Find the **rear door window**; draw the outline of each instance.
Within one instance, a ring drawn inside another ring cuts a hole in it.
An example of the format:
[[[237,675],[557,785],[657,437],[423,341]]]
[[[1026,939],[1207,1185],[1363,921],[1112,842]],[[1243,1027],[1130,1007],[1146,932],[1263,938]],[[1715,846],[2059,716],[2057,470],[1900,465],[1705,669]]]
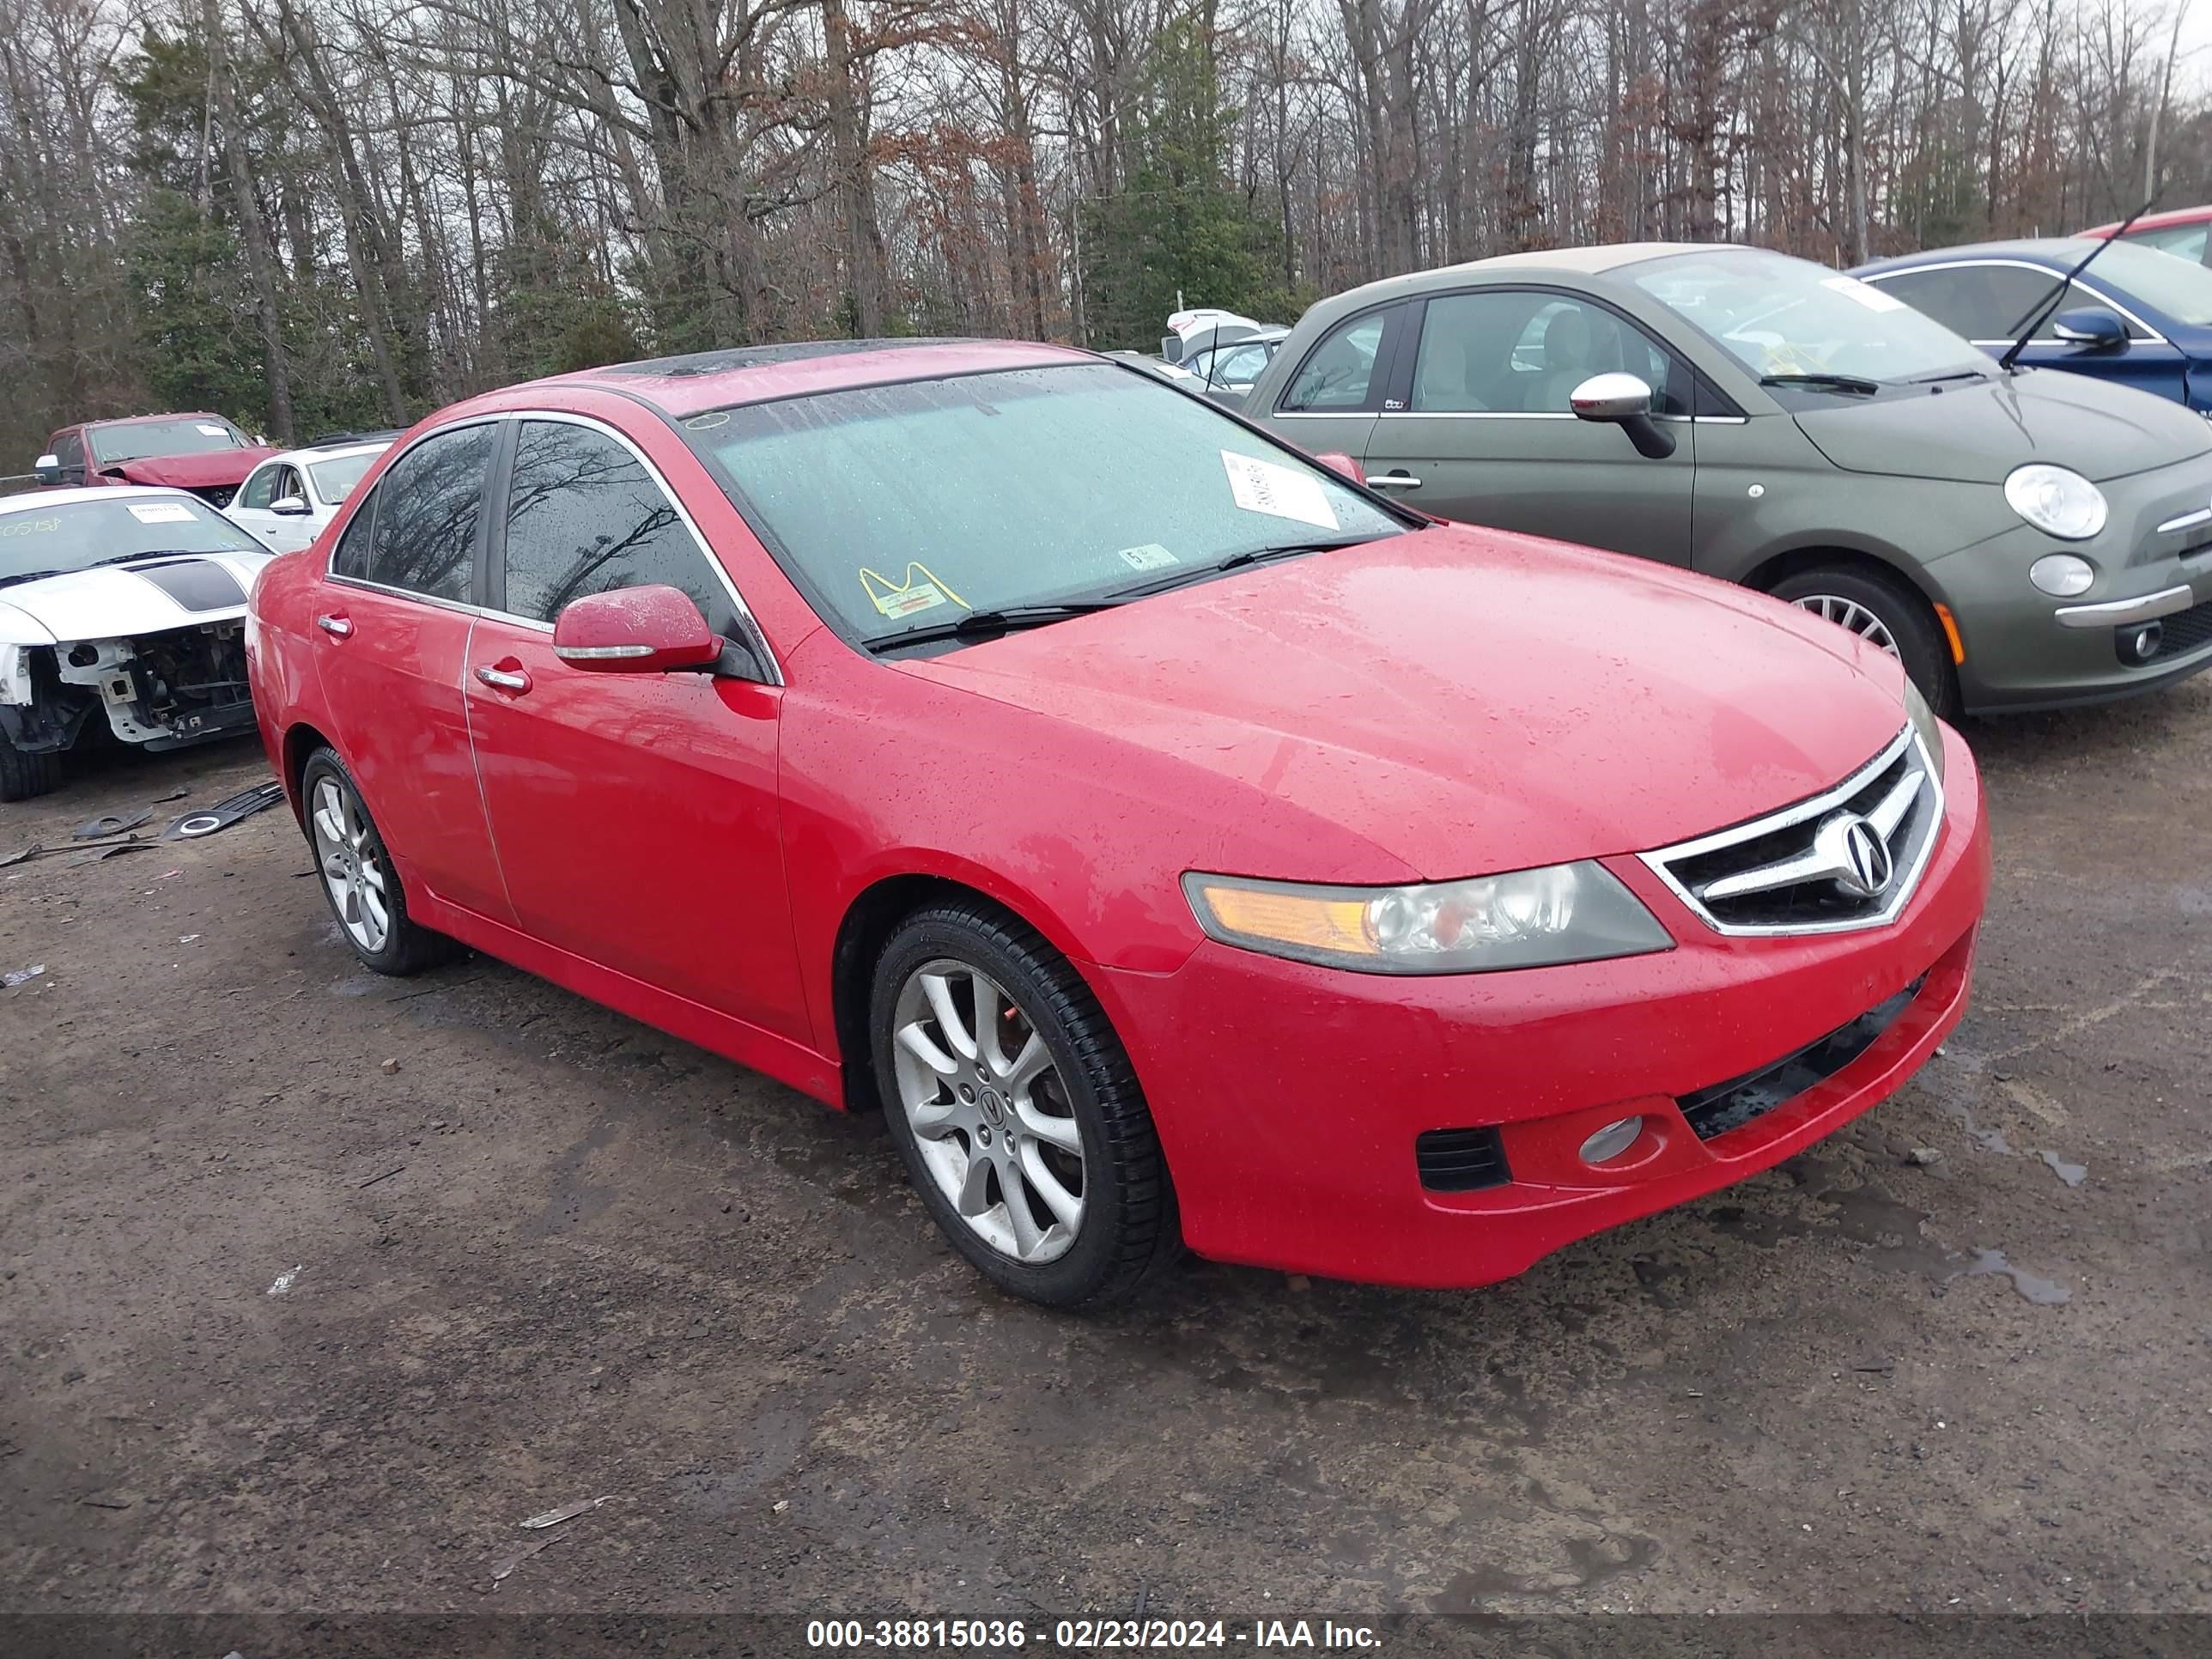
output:
[[[436,434],[416,445],[388,470],[374,491],[373,518],[366,505],[349,526],[334,557],[333,572],[401,591],[459,603],[469,598],[481,525],[483,497],[496,428],[487,422]]]

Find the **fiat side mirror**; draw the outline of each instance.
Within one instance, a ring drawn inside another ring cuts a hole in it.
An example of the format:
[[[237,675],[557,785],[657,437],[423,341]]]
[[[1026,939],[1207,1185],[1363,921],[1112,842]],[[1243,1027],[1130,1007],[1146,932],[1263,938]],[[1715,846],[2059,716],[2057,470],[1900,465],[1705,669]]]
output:
[[[274,500],[268,509],[274,514],[288,516],[307,516],[310,511],[308,504],[304,498],[297,495],[289,495]]]
[[[2059,341],[2092,350],[2109,350],[2124,347],[2128,341],[2126,327],[2123,320],[2112,312],[2101,307],[2083,307],[2059,313],[2053,321],[2053,332]]]
[[[1653,393],[1650,385],[1634,374],[1615,372],[1592,376],[1575,387],[1569,398],[1571,410],[1579,420],[1620,425],[1640,454],[1650,459],[1664,459],[1674,454],[1677,442],[1672,434],[1659,428],[1650,416]]]
[[[58,455],[49,453],[40,456],[34,463],[33,475],[37,483],[44,487],[60,483],[62,480],[61,466]]]
[[[1315,455],[1313,459],[1322,465],[1337,472],[1356,483],[1364,484],[1366,481],[1364,473],[1359,463],[1349,454],[1342,452],[1325,452]]]
[[[554,655],[572,667],[601,672],[657,672],[714,668],[723,657],[725,643],[708,626],[695,602],[680,590],[662,584],[611,590],[579,599],[564,608],[556,618],[553,642]]]

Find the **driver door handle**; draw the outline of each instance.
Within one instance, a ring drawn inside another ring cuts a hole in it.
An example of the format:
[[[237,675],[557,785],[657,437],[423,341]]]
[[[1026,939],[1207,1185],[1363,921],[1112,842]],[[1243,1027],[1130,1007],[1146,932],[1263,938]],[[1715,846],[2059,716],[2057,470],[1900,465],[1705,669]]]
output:
[[[316,617],[316,625],[324,631],[334,637],[343,639],[349,637],[354,633],[354,624],[344,616],[335,614],[325,614]]]
[[[1366,480],[1370,487],[1415,489],[1421,487],[1422,482],[1419,478],[1413,477],[1401,471],[1371,476]]]
[[[530,690],[532,681],[526,672],[504,670],[492,665],[480,665],[475,669],[476,677],[486,685],[519,694]]]

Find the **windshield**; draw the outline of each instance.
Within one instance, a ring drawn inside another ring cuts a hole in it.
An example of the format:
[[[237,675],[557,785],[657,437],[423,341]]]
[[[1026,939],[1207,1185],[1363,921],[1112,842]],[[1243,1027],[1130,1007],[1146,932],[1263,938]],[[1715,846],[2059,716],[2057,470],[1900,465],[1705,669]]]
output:
[[[2124,241],[2113,243],[2094,261],[2084,274],[2084,283],[2102,283],[2117,293],[2123,301],[2133,300],[2178,323],[2194,326],[2212,325],[2212,270],[2152,246]],[[2201,240],[2204,228],[2193,228]]]
[[[246,447],[246,438],[228,422],[212,418],[191,417],[91,428],[88,434],[95,460],[106,465],[142,459],[207,452]]]
[[[1634,283],[1718,344],[1756,376],[1843,375],[1874,380],[1907,380],[1949,371],[1988,369],[1987,359],[1968,342],[1891,295],[1807,261],[1764,252],[1732,249],[1668,257],[1630,267]]]
[[[196,500],[180,495],[80,501],[0,514],[0,585],[38,575],[68,573],[135,556],[167,552],[267,551],[266,548],[211,508]]]
[[[682,423],[688,442],[714,466],[824,617],[864,641],[1000,609],[1094,599],[1267,548],[1372,539],[1401,532],[1404,525],[1324,469],[1261,438],[1203,403],[1115,366],[1087,363],[856,388],[703,414]]]
[[[382,453],[381,449],[309,465],[308,470],[313,475],[317,492],[324,502],[335,504],[342,502]]]

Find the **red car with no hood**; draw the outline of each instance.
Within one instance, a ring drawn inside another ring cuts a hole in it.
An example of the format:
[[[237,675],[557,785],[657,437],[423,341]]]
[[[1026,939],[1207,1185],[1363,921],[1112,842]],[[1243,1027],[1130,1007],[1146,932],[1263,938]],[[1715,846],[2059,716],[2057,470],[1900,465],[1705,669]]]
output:
[[[771,347],[609,368],[509,389],[444,410],[391,449],[316,547],[269,566],[254,594],[249,649],[258,716],[351,947],[374,969],[414,971],[460,941],[738,1060],[834,1105],[882,1109],[932,1215],[977,1267],[1016,1293],[1063,1305],[1127,1293],[1175,1252],[1413,1286],[1475,1285],[1516,1273],[1566,1242],[1726,1185],[1820,1139],[1898,1089],[1962,1015],[1990,868],[1980,789],[1968,749],[1917,702],[1896,661],[1840,629],[1754,593],[1639,561],[1423,519],[1212,406],[1124,366],[1048,345],[923,343]]]
[[[258,463],[278,452],[255,443],[230,422],[217,414],[199,412],[153,415],[82,423],[54,432],[35,467],[41,484],[67,486],[127,483],[184,489],[220,508],[228,507],[239,487]]]

